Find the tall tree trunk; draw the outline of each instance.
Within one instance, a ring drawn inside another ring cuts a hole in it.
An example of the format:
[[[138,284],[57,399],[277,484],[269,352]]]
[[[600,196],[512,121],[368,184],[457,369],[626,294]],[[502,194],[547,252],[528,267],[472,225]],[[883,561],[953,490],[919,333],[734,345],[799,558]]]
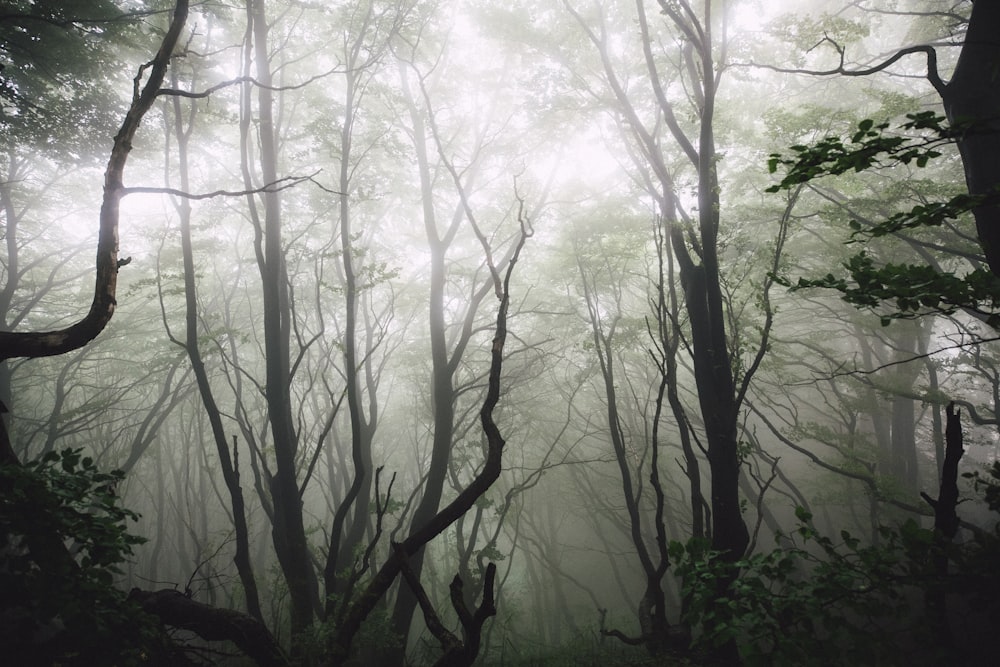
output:
[[[262,252],[258,255],[263,301],[265,365],[266,379],[265,395],[275,455],[275,473],[269,481],[274,511],[272,536],[278,561],[289,592],[291,629],[294,655],[302,633],[311,625],[319,605],[318,584],[305,533],[297,470],[298,436],[295,427],[291,395],[290,346],[291,318],[287,270],[284,262],[280,194],[270,189],[261,195],[263,201]],[[259,165],[263,184],[274,184],[277,180],[276,126],[273,119],[274,93],[268,50],[268,27],[264,0],[252,0],[248,5],[248,17],[251,24],[258,108]]]
[[[504,268],[521,246],[515,243],[493,264],[488,247],[484,247],[490,274],[481,284],[472,286],[459,332],[449,346],[446,308],[448,275],[447,254],[463,222],[476,228],[466,194],[478,172],[478,161],[463,171],[464,183],[459,180],[458,173],[447,160],[426,89],[420,83],[425,107],[421,109],[410,84],[405,64],[400,63],[400,79],[412,125],[412,134],[420,181],[423,219],[431,260],[428,314],[431,360],[431,402],[433,414],[433,431],[430,461],[421,499],[414,513],[411,526],[418,527],[428,524],[437,513],[442,498],[455,431],[455,393],[454,380],[474,331],[475,318],[482,300],[491,292],[500,297],[500,278],[496,267]],[[432,139],[436,144],[440,159],[453,178],[459,200],[446,226],[440,229],[435,203],[432,169],[427,146]],[[392,615],[393,629],[406,639],[417,600],[410,588],[405,586],[400,591]],[[422,570],[424,554],[419,551],[409,558],[409,564],[418,580]],[[486,140],[487,133],[485,124],[477,134],[472,155],[478,154]],[[486,238],[480,237],[480,243],[487,245]],[[398,654],[395,661],[401,661],[404,655]]]
[[[327,616],[331,614],[335,606],[344,601],[336,599],[344,594],[338,580],[338,571],[348,565],[346,561],[362,538],[370,503],[370,488],[371,444],[373,433],[364,411],[360,379],[361,369],[358,357],[358,314],[359,294],[352,237],[352,213],[349,197],[353,167],[352,144],[356,106],[356,74],[353,70],[358,62],[350,61],[346,75],[345,114],[341,132],[341,150],[339,184],[340,245],[344,284],[345,306],[345,320],[342,340],[351,438],[351,460],[353,464],[353,479],[340,505],[337,509],[331,527],[330,542],[324,575],[327,598]],[[348,535],[344,535],[347,518],[353,507],[354,520]]]
[[[666,612],[663,578],[669,566],[666,550],[666,538],[663,523],[663,493],[659,482],[657,441],[659,430],[658,426],[666,387],[666,376],[661,376],[652,428],[653,435],[650,477],[656,502],[652,528],[656,539],[656,553],[647,545],[644,530],[644,517],[640,504],[641,492],[633,480],[630,458],[631,443],[627,442],[618,405],[616,369],[613,342],[617,323],[621,315],[619,302],[614,304],[615,310],[608,315],[610,322],[604,322],[603,313],[612,309],[602,307],[593,287],[594,276],[589,275],[581,260],[577,258],[577,265],[587,307],[592,339],[603,382],[603,395],[611,444],[617,466],[628,519],[628,533],[640,563],[645,580],[645,587],[636,611],[641,631],[641,638],[632,641],[644,643],[651,652],[658,653],[665,648],[670,627]],[[621,637],[620,631],[602,629],[603,633]]]
[[[400,64],[400,75],[407,95],[420,180],[424,224],[431,255],[430,281],[428,307],[431,362],[432,366],[430,388],[433,417],[433,433],[430,459],[421,499],[414,512],[412,524],[416,528],[425,525],[437,512],[442,496],[452,444],[455,418],[453,377],[454,367],[449,357],[446,335],[445,292],[447,274],[446,254],[459,219],[453,219],[446,234],[440,235],[435,208],[430,163],[427,151],[428,136],[423,116],[409,87],[405,66]],[[417,599],[409,587],[401,586],[392,614],[392,627],[403,639],[402,651],[392,658],[395,663],[402,664],[405,655],[406,643],[413,614],[417,606]],[[409,564],[418,580],[422,572],[424,553],[421,549],[409,557]]]
[[[978,236],[992,272],[1000,277],[1000,153],[1000,4],[994,0],[979,0],[974,2],[963,47],[956,68],[950,81],[940,92],[949,121],[960,126],[969,122],[969,130],[960,135],[958,142],[970,194],[990,196],[990,201],[974,210]]]
[[[258,589],[251,565],[249,550],[249,530],[246,518],[245,501],[236,464],[237,441],[234,435],[232,457],[229,450],[221,413],[217,405],[199,345],[198,304],[191,230],[191,206],[187,199],[181,197],[176,206],[180,221],[185,303],[185,338],[183,346],[190,360],[204,408],[209,421],[225,484],[229,492],[235,533],[236,547],[234,561],[244,591],[248,612],[263,623],[263,614],[260,606]],[[185,129],[179,96],[174,96],[172,105],[175,139],[177,143],[180,189],[185,192],[189,191],[188,141],[193,127],[196,107],[192,106],[187,127]],[[174,73],[172,84],[177,88],[177,79]]]

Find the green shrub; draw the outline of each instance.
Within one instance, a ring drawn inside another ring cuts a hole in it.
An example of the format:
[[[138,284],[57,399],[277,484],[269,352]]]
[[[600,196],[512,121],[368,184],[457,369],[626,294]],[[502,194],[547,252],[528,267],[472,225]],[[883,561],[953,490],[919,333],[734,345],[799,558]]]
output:
[[[101,472],[91,458],[82,456],[81,450],[68,449],[22,465],[0,465],[0,642],[9,665],[114,665],[149,664],[156,634],[155,625],[114,586],[114,576],[120,573],[119,566],[144,539],[127,533],[126,524],[138,515],[120,506],[115,489],[124,477],[122,471]]]
[[[735,640],[747,665],[848,665],[896,664],[902,648],[924,620],[910,611],[923,605],[921,585],[927,583],[925,558],[915,559],[914,554],[927,554],[932,547],[933,533],[909,520],[897,529],[881,528],[879,545],[865,545],[845,530],[837,541],[821,534],[812,526],[812,516],[803,509],[796,510],[800,525],[791,535],[778,536],[787,546],[732,562],[711,551],[704,540],[670,545],[678,576],[682,577],[686,604],[685,619],[696,631],[696,647],[711,649]],[[722,596],[718,582],[732,580]]]

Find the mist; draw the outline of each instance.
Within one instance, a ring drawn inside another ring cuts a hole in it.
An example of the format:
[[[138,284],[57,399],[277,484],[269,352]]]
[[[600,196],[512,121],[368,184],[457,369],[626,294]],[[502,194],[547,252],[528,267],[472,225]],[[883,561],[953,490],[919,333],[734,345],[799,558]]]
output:
[[[0,417],[0,638],[20,665],[900,665],[975,664],[998,618],[997,543],[1000,263],[997,249],[995,44],[1000,10],[969,2],[657,2],[482,0],[251,1],[232,4],[98,0],[88,3],[12,0],[0,12]]]

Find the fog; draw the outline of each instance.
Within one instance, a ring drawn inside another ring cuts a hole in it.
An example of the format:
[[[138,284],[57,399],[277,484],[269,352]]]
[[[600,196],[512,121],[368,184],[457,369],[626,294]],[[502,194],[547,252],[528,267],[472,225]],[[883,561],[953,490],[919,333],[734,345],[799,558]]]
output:
[[[98,0],[78,6],[12,0],[0,14],[0,222],[0,399],[3,405],[3,636],[21,664],[557,665],[776,664],[972,664],[995,618],[996,484],[998,402],[997,287],[990,235],[998,175],[987,154],[996,131],[992,88],[968,72],[947,87],[972,26],[1000,27],[986,9],[970,23],[971,2],[890,2],[390,0],[192,4]],[[48,504],[15,472],[70,448],[125,477],[94,492],[45,480],[57,499]],[[127,549],[119,532],[78,517],[110,517],[108,505],[137,513],[108,521],[143,539]],[[76,563],[54,575],[52,551]],[[117,555],[103,563],[84,538]],[[987,46],[963,61],[993,63]],[[51,522],[76,501],[80,516]]]

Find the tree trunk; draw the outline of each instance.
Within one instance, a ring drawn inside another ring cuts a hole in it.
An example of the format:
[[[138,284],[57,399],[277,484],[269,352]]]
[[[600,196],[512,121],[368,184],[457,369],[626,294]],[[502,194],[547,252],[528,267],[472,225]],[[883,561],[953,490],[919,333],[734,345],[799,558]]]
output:
[[[318,581],[309,554],[309,547],[305,533],[297,471],[297,451],[298,439],[291,400],[290,342],[291,322],[287,271],[284,263],[280,193],[266,190],[262,195],[264,207],[262,251],[258,257],[263,299],[266,382],[265,393],[275,455],[275,473],[269,481],[274,510],[272,536],[276,554],[289,592],[293,653],[302,633],[309,628],[319,607]],[[259,152],[261,175],[264,184],[277,182],[276,127],[273,118],[273,88],[268,49],[268,27],[264,0],[254,0],[248,4],[248,15],[252,28],[258,99]]]
[[[968,129],[960,135],[957,144],[961,153],[969,194],[990,196],[990,201],[974,209],[978,237],[983,247],[991,271],[1000,277],[1000,153],[1000,36],[1000,4],[994,0],[980,0],[974,2],[963,47],[953,76],[941,93],[949,123],[961,127],[968,123]]]
[[[234,560],[244,591],[248,612],[263,623],[258,590],[249,555],[249,531],[246,517],[245,502],[239,478],[239,472],[234,463],[237,443],[234,436],[232,457],[229,450],[221,414],[215,399],[199,345],[198,306],[191,228],[191,206],[187,199],[181,198],[177,204],[180,225],[185,303],[185,338],[183,345],[191,364],[219,458],[224,481],[229,492],[235,533],[236,549]],[[181,191],[189,192],[188,141],[196,113],[191,113],[188,128],[184,127],[179,96],[174,96],[172,105],[175,139],[177,143],[179,179]],[[175,74],[172,84],[174,88],[178,88]]]
[[[337,509],[331,527],[330,542],[324,574],[327,599],[326,604],[328,617],[336,606],[345,601],[336,599],[346,593],[338,579],[338,572],[349,564],[348,559],[363,536],[363,527],[367,525],[371,483],[370,471],[371,445],[374,431],[365,414],[359,375],[362,371],[358,359],[358,307],[359,299],[352,234],[352,212],[348,194],[351,188],[352,158],[352,144],[356,106],[356,62],[351,61],[346,76],[346,87],[341,143],[339,191],[340,245],[344,284],[345,306],[345,319],[342,342],[351,438],[351,460],[353,464],[353,479],[340,505]],[[345,526],[351,508],[355,508],[353,523],[345,535]]]
[[[426,151],[427,137],[424,121],[412,95],[408,94],[410,112],[421,185],[424,224],[431,253],[430,289],[428,302],[431,363],[432,363],[430,389],[433,414],[433,431],[430,462],[421,500],[414,512],[412,524],[416,528],[425,525],[437,512],[443,492],[452,443],[454,426],[454,408],[453,367],[449,360],[447,345],[444,307],[447,270],[445,265],[446,253],[457,221],[453,220],[447,233],[443,236],[438,232],[429,159]],[[393,660],[399,665],[403,662],[409,629],[417,603],[416,595],[407,587],[401,585],[392,616],[392,627],[405,643]],[[409,556],[409,565],[418,581],[422,572],[424,554],[421,550]],[[401,70],[405,89],[409,93],[406,83],[405,70]]]
[[[408,537],[397,546],[394,553],[372,578],[365,590],[351,604],[336,630],[330,661],[335,667],[344,663],[348,658],[353,641],[363,622],[383,597],[400,573],[404,564],[402,558],[410,559],[413,555],[422,551],[427,543],[443,532],[475,504],[500,476],[502,465],[502,455],[506,443],[492,416],[500,397],[500,383],[507,330],[507,320],[510,298],[509,285],[513,267],[529,234],[522,226],[522,233],[513,251],[502,286],[502,294],[496,317],[496,327],[491,350],[491,361],[486,394],[480,412],[480,421],[487,443],[486,457],[478,473],[466,488],[424,524],[415,526]]]
[[[925,493],[920,494],[934,510],[934,525],[935,543],[931,551],[931,575],[933,579],[927,591],[925,600],[932,625],[941,646],[952,649],[955,644],[948,617],[945,582],[948,572],[948,549],[958,531],[959,523],[956,508],[959,501],[958,476],[958,464],[964,452],[960,413],[952,403],[948,405],[946,412],[946,450],[941,478],[938,499],[932,499]]]

